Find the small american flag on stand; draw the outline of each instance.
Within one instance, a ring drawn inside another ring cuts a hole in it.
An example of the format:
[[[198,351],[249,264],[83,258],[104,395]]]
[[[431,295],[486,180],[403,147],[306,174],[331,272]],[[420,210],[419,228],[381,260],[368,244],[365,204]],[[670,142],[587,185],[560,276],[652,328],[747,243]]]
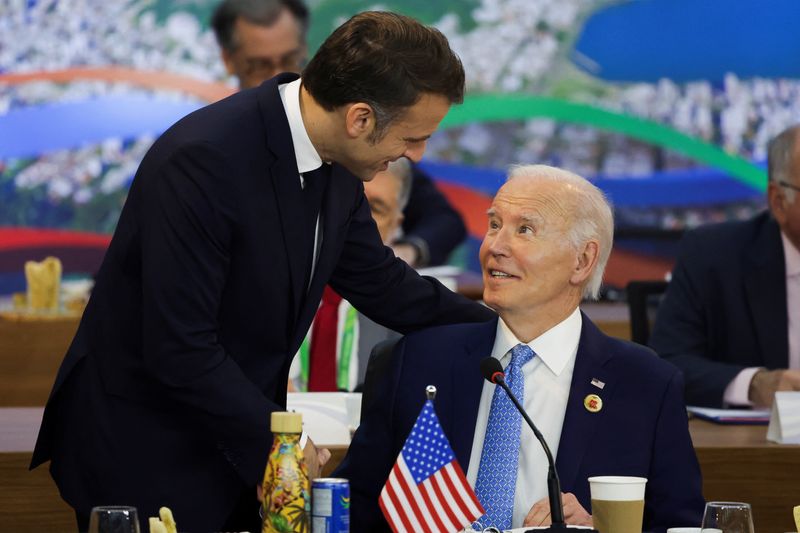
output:
[[[399,455],[379,498],[379,504],[387,521],[395,532],[454,532],[462,530],[484,514],[484,510],[467,481],[441,428],[430,398],[423,407]]]

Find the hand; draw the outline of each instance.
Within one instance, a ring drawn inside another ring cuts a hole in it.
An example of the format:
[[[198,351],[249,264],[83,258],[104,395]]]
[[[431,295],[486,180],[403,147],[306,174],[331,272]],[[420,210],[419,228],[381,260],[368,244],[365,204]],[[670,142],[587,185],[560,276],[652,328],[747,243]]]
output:
[[[567,525],[593,526],[592,516],[583,508],[573,493],[562,493],[562,502],[563,506],[564,520]],[[546,526],[551,524],[551,515],[550,511],[549,498],[545,497],[534,504],[523,522],[524,527]]]
[[[410,244],[404,243],[399,243],[391,246],[396,256],[406,262],[410,267],[415,267],[419,258],[417,248]]]
[[[321,476],[322,467],[329,461],[331,454],[329,450],[324,448],[320,449],[315,446],[312,440],[308,438],[305,448],[303,450],[304,459],[308,469],[309,481]],[[264,497],[262,485],[257,485],[257,497],[258,501],[263,503]]]
[[[765,407],[771,406],[774,400],[775,392],[780,391],[796,391],[800,390],[800,370],[792,370],[781,369],[777,370],[759,370],[753,377],[751,381],[748,394],[749,398],[756,406]]]
[[[306,445],[303,451],[304,457],[308,470],[309,480],[312,480],[321,476],[322,469],[329,460],[331,456],[330,450],[323,448],[321,449],[316,447],[312,440],[308,437]]]

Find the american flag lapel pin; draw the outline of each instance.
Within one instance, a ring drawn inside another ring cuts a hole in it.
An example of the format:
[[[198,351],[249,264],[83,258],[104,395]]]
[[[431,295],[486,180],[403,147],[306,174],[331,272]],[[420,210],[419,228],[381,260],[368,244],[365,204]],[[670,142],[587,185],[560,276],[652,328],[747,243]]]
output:
[[[602,390],[605,386],[605,382],[602,381],[596,378],[592,378],[591,382],[591,386],[592,385]]]

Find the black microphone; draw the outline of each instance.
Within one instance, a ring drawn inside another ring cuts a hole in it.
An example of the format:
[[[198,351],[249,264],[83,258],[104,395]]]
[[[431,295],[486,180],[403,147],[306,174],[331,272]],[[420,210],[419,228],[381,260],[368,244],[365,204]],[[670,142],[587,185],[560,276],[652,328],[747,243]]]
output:
[[[499,360],[490,356],[480,361],[480,368],[484,378],[490,382],[500,386],[506,393],[534,433],[545,452],[549,466],[547,482],[551,517],[551,526],[543,530],[535,530],[539,531],[562,532],[569,531],[564,521],[560,483],[550,449],[541,433],[529,417],[518,400],[505,382],[505,374]]]

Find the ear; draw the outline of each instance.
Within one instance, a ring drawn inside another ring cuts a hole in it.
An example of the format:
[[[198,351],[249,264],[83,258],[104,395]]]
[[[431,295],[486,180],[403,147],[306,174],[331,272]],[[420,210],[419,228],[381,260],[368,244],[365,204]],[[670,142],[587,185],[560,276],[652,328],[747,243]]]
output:
[[[595,240],[590,240],[583,245],[582,249],[578,252],[574,269],[570,281],[572,284],[580,286],[586,282],[593,272],[597,263],[599,256],[599,243]]]
[[[228,75],[232,76],[235,75],[235,70],[234,63],[232,55],[229,51],[222,49],[221,56],[226,69]]]
[[[347,135],[351,138],[355,139],[372,133],[375,123],[375,118],[374,113],[370,105],[359,101],[358,103],[348,104],[345,111],[345,123]]]
[[[777,221],[782,225],[786,219],[786,200],[785,192],[781,186],[771,180],[768,184],[767,197],[770,210]]]

